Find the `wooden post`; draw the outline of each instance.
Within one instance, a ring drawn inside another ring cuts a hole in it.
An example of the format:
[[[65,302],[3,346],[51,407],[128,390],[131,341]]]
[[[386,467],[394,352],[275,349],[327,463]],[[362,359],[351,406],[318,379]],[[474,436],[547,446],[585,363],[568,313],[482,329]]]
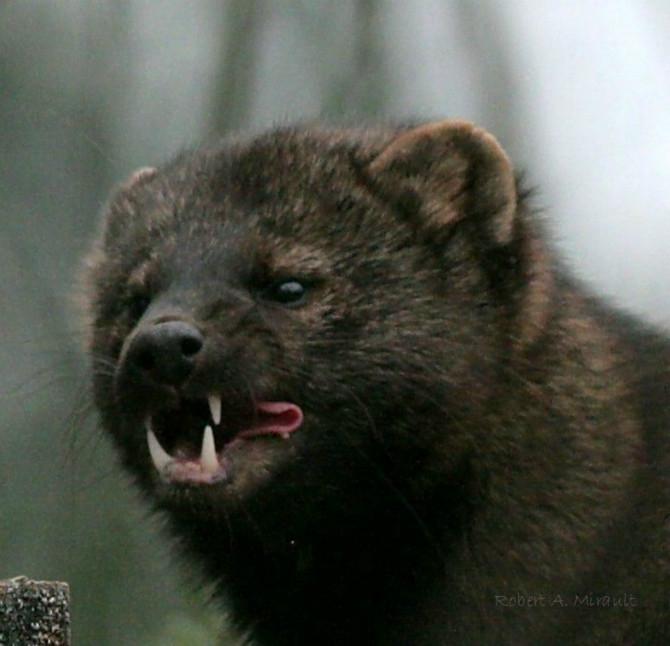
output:
[[[70,597],[68,584],[63,582],[32,581],[22,576],[0,582],[0,646],[31,645],[29,646],[70,646]]]

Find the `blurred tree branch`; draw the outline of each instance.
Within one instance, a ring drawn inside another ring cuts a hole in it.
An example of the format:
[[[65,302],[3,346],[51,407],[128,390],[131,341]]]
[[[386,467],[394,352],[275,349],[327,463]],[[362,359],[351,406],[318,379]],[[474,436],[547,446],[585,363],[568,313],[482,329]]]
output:
[[[496,134],[506,148],[514,153],[526,134],[521,124],[519,113],[521,109],[516,81],[517,76],[511,58],[510,48],[513,44],[508,41],[501,9],[495,1],[483,0],[478,3],[454,3],[454,8],[459,16],[464,35],[463,41],[464,47],[470,49],[471,60],[478,61],[475,70],[479,76],[477,85],[481,90],[481,110],[483,125]]]
[[[260,48],[260,42],[267,10],[267,0],[229,0],[227,9],[224,13],[224,44],[219,76],[213,81],[211,120],[209,131],[219,134],[242,128],[246,125],[253,102],[253,93]]]
[[[358,0],[355,4],[355,11],[353,19],[353,27],[355,34],[355,44],[348,71],[334,86],[323,102],[323,113],[340,118],[344,115],[378,117],[386,104],[387,85],[384,70],[383,55],[379,47],[379,24],[381,16],[379,0]]]

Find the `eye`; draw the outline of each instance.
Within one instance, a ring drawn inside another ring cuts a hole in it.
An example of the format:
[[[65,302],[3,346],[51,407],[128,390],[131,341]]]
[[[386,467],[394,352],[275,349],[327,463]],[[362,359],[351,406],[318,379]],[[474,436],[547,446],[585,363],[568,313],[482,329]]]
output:
[[[263,297],[268,300],[285,305],[292,305],[294,306],[303,304],[305,300],[307,292],[307,287],[302,283],[295,279],[288,279],[274,283],[264,290]]]
[[[136,321],[140,319],[150,304],[151,300],[146,294],[135,294],[130,300],[128,307],[129,314],[134,321]]]

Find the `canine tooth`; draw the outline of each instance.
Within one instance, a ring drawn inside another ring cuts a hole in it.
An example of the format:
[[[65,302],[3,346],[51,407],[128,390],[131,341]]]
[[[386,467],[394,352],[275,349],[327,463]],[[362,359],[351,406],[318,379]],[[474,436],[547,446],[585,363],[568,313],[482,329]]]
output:
[[[165,467],[171,463],[173,459],[163,448],[148,424],[147,427],[147,441],[151,457],[155,467],[159,472],[163,471]]]
[[[214,425],[218,426],[221,420],[221,410],[222,406],[221,401],[221,397],[217,395],[208,395],[208,401],[211,414]]]
[[[218,472],[220,467],[217,456],[212,428],[208,425],[204,430],[201,450],[200,461],[203,471],[210,474],[214,474]]]

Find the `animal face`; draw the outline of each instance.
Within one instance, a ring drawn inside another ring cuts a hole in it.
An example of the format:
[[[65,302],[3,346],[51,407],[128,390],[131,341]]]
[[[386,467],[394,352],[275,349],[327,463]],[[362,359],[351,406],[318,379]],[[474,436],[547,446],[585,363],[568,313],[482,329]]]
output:
[[[116,440],[125,463],[154,498],[169,506],[207,508],[282,491],[300,490],[302,498],[345,485],[347,470],[363,480],[379,469],[402,476],[437,460],[456,463],[472,439],[459,432],[459,419],[490,396],[504,319],[485,267],[490,252],[483,241],[509,196],[499,187],[501,170],[485,166],[491,154],[452,143],[435,159],[431,130],[416,139],[415,130],[371,133],[307,130],[278,131],[252,141],[184,155],[161,169],[141,170],[119,191],[107,210],[103,234],[89,261],[87,277],[95,393],[103,424]],[[472,183],[488,182],[493,176],[495,206],[485,218],[467,200]],[[482,138],[461,124],[447,128],[450,137],[464,128],[476,142]]]

